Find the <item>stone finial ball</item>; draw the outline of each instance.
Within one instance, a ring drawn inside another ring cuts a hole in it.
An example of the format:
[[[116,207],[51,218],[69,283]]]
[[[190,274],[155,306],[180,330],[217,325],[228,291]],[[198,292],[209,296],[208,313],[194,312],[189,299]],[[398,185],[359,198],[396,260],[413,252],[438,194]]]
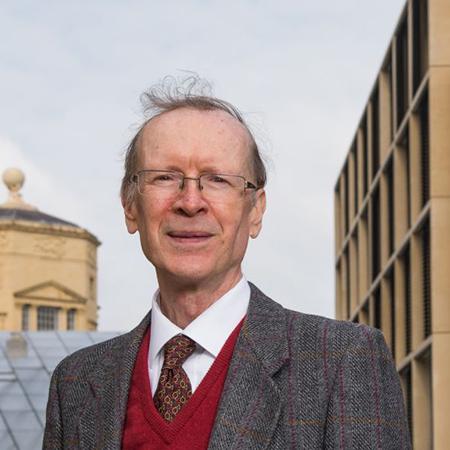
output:
[[[3,180],[9,191],[13,192],[17,192],[21,189],[23,185],[25,180],[25,176],[23,172],[19,169],[15,168],[9,168],[4,171],[3,176]]]

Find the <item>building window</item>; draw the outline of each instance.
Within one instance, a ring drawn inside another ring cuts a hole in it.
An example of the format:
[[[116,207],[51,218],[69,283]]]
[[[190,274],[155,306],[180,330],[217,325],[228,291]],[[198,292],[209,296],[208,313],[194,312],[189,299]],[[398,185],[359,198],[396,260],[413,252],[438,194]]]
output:
[[[95,278],[92,276],[90,276],[89,281],[89,292],[90,300],[95,300],[96,296],[96,289]]]
[[[354,210],[353,212],[356,217],[358,210],[358,189],[359,185],[358,178],[358,152],[355,143],[351,151],[353,155],[354,172],[353,170],[354,179],[353,186],[354,190],[353,195],[354,193]]]
[[[386,58],[386,63],[383,68],[383,72],[385,79],[386,84],[387,82],[387,91],[389,103],[389,108],[387,111],[383,111],[383,114],[389,114],[389,126],[388,126],[390,141],[392,141],[394,136],[394,128],[395,130],[394,121],[394,112],[393,81],[392,58],[392,54],[390,50]]]
[[[345,236],[348,233],[350,224],[349,216],[351,212],[349,208],[349,197],[350,199],[349,190],[349,168],[348,170],[349,165],[348,160],[345,165],[344,172],[344,195],[345,193],[344,202],[345,226]]]
[[[381,296],[380,287],[378,287],[375,292],[373,300],[374,304],[373,313],[374,314],[373,321],[373,326],[378,329],[382,329],[381,308]]]
[[[409,88],[408,79],[408,29],[407,20],[405,19],[401,24],[397,33],[396,48],[397,74],[396,72],[397,86],[397,128],[399,127],[403,119],[408,108],[408,92]]]
[[[429,126],[428,97],[428,93],[426,93],[421,103],[420,110],[420,133],[421,155],[422,199],[422,206],[426,205],[429,199],[429,186],[430,182],[429,177]]]
[[[30,309],[30,305],[27,304],[22,306],[22,330],[24,331],[28,331],[29,329],[29,321]]]
[[[368,140],[367,121],[367,117],[365,114],[362,120],[361,131],[362,137],[361,141],[362,149],[361,155],[362,161],[361,168],[362,166],[362,176],[363,196],[363,200],[367,193],[370,182],[368,175]]]
[[[388,246],[389,256],[393,254],[395,242],[395,222],[394,193],[394,179],[393,158],[391,158],[387,164],[386,169],[387,188],[388,218],[388,226],[387,230],[388,240]]]
[[[376,175],[380,165],[380,143],[379,136],[380,132],[379,109],[379,97],[378,86],[373,93],[372,100],[372,104],[371,127],[372,131],[371,135],[372,139],[372,179],[374,179]]]
[[[405,219],[406,228],[409,228],[411,224],[411,178],[410,155],[409,130],[407,126],[403,135],[399,141],[399,150],[402,154],[401,164],[404,167],[405,177],[403,181],[404,185],[405,196],[404,201],[405,201],[406,217],[401,219]]]
[[[410,251],[408,246],[405,251],[403,255],[404,285],[404,298],[405,320],[405,346],[406,354],[410,353],[412,349],[412,316],[411,293],[411,280],[410,273],[411,269],[410,258]]]
[[[351,283],[350,279],[351,275],[350,268],[350,264],[349,245],[347,245],[347,247],[345,251],[344,256],[346,262],[345,267],[346,265],[346,272],[345,276],[346,276],[345,280],[346,284],[346,311],[345,316],[347,320],[350,318],[351,312],[351,295],[350,291]]]
[[[416,91],[428,69],[428,9],[427,0],[413,0],[413,65],[414,91]]]
[[[380,209],[380,203],[379,186],[377,186],[373,192],[371,202],[371,223],[372,227],[371,238],[371,267],[372,281],[374,281],[378,275],[380,271],[380,244]]]
[[[388,276],[389,287],[390,299],[391,326],[391,352],[395,362],[396,354],[395,356],[396,348],[396,315],[395,292],[395,268],[393,267]]]
[[[431,335],[432,331],[431,310],[431,266],[430,243],[430,234],[429,221],[427,220],[421,232],[422,242],[422,265],[423,287],[423,305],[424,327],[424,339]]]
[[[46,307],[40,306],[42,307],[38,307],[37,313],[38,317],[38,321],[37,328],[39,330],[58,330],[58,308],[52,307]]]
[[[76,309],[69,309],[67,312],[67,330],[74,330],[75,328]]]

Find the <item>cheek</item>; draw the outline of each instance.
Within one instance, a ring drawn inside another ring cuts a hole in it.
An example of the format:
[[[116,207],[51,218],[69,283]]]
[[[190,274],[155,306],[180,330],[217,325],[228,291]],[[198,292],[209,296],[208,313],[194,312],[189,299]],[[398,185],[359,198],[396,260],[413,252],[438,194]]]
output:
[[[227,221],[224,224],[224,239],[228,249],[236,253],[242,253],[246,248],[249,235],[248,215],[244,213],[238,215],[230,213],[227,217]]]
[[[158,240],[158,235],[165,212],[168,206],[166,202],[159,200],[142,202],[139,206],[138,223],[138,227],[142,242],[147,242],[147,246]]]

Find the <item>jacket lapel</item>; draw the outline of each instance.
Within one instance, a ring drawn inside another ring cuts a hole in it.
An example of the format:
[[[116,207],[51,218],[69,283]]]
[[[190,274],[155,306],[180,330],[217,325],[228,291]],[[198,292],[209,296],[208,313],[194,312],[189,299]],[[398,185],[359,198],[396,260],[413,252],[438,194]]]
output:
[[[132,373],[139,348],[146,330],[150,325],[150,312],[134,330],[124,335],[116,338],[105,352],[89,378],[89,386],[92,392],[91,400],[86,406],[79,420],[79,426],[80,448],[85,449],[99,448],[110,450],[121,448],[122,432],[126,413],[128,394]]]
[[[274,375],[288,362],[289,356],[287,341],[287,330],[285,313],[282,307],[271,300],[251,284],[251,295],[249,309],[238,339],[229,368],[210,441],[209,450],[230,449],[265,449],[270,442],[279,418],[281,409],[281,395]]]

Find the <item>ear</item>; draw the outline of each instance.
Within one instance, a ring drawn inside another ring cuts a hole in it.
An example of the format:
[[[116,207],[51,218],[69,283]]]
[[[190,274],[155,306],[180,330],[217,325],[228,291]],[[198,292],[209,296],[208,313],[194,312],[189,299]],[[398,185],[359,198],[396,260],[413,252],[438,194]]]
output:
[[[266,195],[264,189],[260,189],[255,192],[255,198],[253,199],[253,203],[252,210],[250,214],[249,234],[251,238],[255,239],[259,234],[261,230],[262,226],[262,221],[263,217],[266,207]]]
[[[137,221],[137,210],[134,197],[131,201],[122,197],[121,200],[124,211],[125,219],[126,226],[129,233],[134,234],[138,230]]]

